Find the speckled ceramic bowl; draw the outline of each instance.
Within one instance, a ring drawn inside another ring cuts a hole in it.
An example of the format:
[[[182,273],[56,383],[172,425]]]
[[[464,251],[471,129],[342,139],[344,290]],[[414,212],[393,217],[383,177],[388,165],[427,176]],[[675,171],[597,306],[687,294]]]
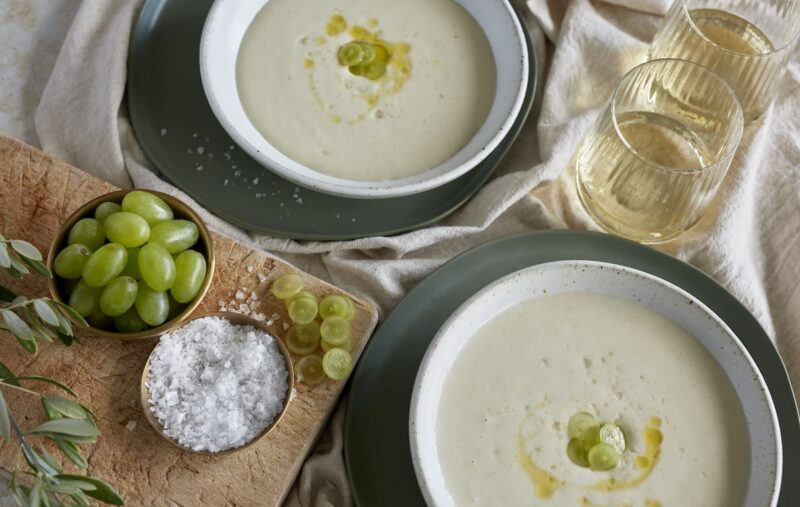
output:
[[[669,319],[697,339],[722,367],[734,388],[742,406],[750,440],[750,475],[744,507],[776,506],[780,489],[783,458],[780,431],[774,405],[761,373],[744,347],[726,324],[701,302],[675,285],[646,273],[618,265],[587,261],[563,261],[538,265],[512,274],[484,288],[461,306],[444,324],[432,342],[419,369],[412,396],[410,415],[410,439],[413,462],[422,493],[430,506],[451,507],[455,505],[447,489],[440,465],[437,443],[436,422],[445,380],[450,368],[460,351],[480,327],[502,312],[524,301],[547,295],[570,292],[585,292],[610,295],[640,304]]]
[[[475,18],[485,33],[492,48],[496,65],[497,81],[494,101],[487,119],[467,145],[442,164],[412,177],[383,181],[354,181],[328,176],[295,161],[282,153],[260,134],[248,117],[239,98],[236,76],[236,63],[240,45],[251,22],[269,0],[216,0],[206,20],[200,47],[200,66],[203,85],[212,110],[221,124],[239,146],[258,162],[279,175],[298,184],[324,193],[353,198],[386,198],[414,194],[435,188],[453,180],[473,169],[495,149],[506,135],[519,114],[528,85],[529,56],[522,27],[508,0],[455,0]]]

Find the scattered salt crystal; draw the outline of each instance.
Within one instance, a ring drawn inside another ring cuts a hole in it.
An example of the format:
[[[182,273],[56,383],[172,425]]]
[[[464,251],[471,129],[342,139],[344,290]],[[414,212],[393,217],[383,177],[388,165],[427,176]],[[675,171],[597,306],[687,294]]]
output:
[[[256,185],[259,183],[259,178],[253,178],[252,183]]]
[[[283,322],[282,325],[284,331],[288,330],[290,327],[289,323]]]
[[[135,420],[131,420],[126,424],[126,428],[127,430],[132,432],[136,427],[137,426],[137,422]]]
[[[253,273],[253,266],[251,265],[247,265],[246,267],[246,271],[249,273]]]
[[[262,283],[266,281],[267,277],[267,276],[261,273],[260,272],[257,276],[259,283]]]
[[[241,290],[237,290],[237,291],[235,294],[235,298],[241,300],[245,298],[244,294]]]
[[[199,171],[203,171],[203,167],[202,165],[198,165],[196,168],[196,171],[201,172]]]
[[[224,319],[212,316],[191,321],[183,327],[162,336],[154,351],[149,373],[150,409],[164,428],[164,432],[179,443],[194,450],[216,452],[242,446],[257,437],[279,415],[284,403],[289,380],[285,362],[274,338],[268,334],[251,326],[237,326]]]
[[[198,136],[198,134],[197,133],[193,133],[192,136],[193,138],[197,138]]]
[[[229,148],[229,150],[233,151],[234,149],[235,151],[235,147],[234,145],[230,145]]]
[[[160,131],[160,135],[163,136],[165,136],[167,134],[168,130],[166,128],[162,128]]]
[[[229,179],[225,179],[223,183],[224,183],[224,186],[228,186],[230,184],[230,180]]]
[[[224,152],[223,155],[227,160],[230,160],[231,158],[230,154],[226,152]]]
[[[251,312],[249,305],[245,303],[241,303],[238,307],[238,312],[247,315]]]
[[[204,148],[203,146],[199,146],[196,148],[196,152],[200,155],[202,155],[204,152]]]

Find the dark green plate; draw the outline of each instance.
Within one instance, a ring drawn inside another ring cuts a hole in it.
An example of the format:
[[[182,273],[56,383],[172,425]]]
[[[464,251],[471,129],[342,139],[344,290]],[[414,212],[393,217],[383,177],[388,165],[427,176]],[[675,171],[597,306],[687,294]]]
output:
[[[483,163],[462,177],[441,187],[412,196],[377,200],[357,200],[327,195],[302,188],[270,172],[237,148],[215,117],[206,99],[199,72],[199,43],[204,22],[213,0],[147,0],[132,35],[128,66],[128,106],[134,131],[144,151],[163,176],[213,213],[243,228],[276,236],[307,240],[341,240],[369,236],[396,234],[428,225],[443,219],[462,205],[480,189],[505,155],[520,131],[530,111],[537,84],[537,65],[529,34],[526,33],[531,65],[528,91],[518,118],[505,139]]]
[[[565,231],[545,231],[510,237],[480,246],[450,261],[418,285],[393,311],[371,339],[351,380],[345,430],[345,455],[350,481],[356,502],[361,507],[412,507],[425,505],[417,484],[410,454],[408,425],[411,394],[418,368],[430,342],[446,319],[466,300],[488,284],[508,274],[533,265],[560,260],[585,260],[602,261],[632,267],[670,281],[698,298],[727,323],[743,343],[761,370],[774,400],[782,432],[784,465],[780,507],[800,506],[800,459],[800,422],[791,385],[783,363],[771,341],[757,321],[737,299],[699,270],[674,258],[638,244],[603,234]]]

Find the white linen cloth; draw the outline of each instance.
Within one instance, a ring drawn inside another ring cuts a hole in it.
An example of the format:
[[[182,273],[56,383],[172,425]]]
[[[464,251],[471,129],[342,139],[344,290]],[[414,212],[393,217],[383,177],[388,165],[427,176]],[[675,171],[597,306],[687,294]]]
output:
[[[571,157],[582,137],[591,126],[621,75],[646,58],[646,48],[669,5],[669,0],[531,0],[521,7],[542,26],[531,23],[543,71],[545,35],[550,54],[539,118],[533,116],[494,178],[464,207],[439,225],[395,237],[381,237],[334,243],[300,242],[246,233],[205,212],[204,217],[218,231],[268,251],[376,303],[384,315],[422,278],[457,254],[491,239],[538,229],[556,228],[595,229],[577,201]],[[800,135],[800,62],[794,53],[774,107],[756,124],[749,127],[717,199],[701,223],[686,235],[659,248],[699,267],[736,295],[753,312],[776,343],[788,363],[795,388],[800,388]],[[84,0],[71,28],[36,113],[36,130],[45,151],[118,185],[159,189],[192,201],[153,173],[130,128],[124,100],[128,43],[142,0]],[[315,453],[309,458],[288,501],[290,505],[335,506],[352,504],[341,455],[343,410],[338,411]]]

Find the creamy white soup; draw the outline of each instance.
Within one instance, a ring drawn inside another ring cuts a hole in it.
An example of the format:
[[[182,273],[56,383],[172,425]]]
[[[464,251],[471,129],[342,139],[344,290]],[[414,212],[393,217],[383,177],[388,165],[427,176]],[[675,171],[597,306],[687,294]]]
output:
[[[237,59],[237,84],[242,105],[254,126],[274,147],[293,160],[322,173],[340,178],[363,181],[380,181],[413,176],[444,163],[467,144],[486,119],[495,97],[496,69],[491,48],[481,28],[466,10],[451,0],[270,0],[250,25],[244,37]],[[353,42],[362,43],[374,63],[370,65],[344,65],[339,56],[340,47]]]
[[[498,505],[507,506],[647,507],[672,506],[734,507],[743,503],[749,472],[749,444],[744,416],[738,399],[723,370],[703,346],[671,321],[640,305],[610,296],[584,293],[571,293],[538,297],[507,310],[483,326],[455,359],[446,379],[437,418],[437,448],[447,488],[458,506]],[[616,469],[600,472],[576,465],[567,457],[567,425],[571,415],[585,411],[604,421],[613,421],[624,430],[628,445]]]

